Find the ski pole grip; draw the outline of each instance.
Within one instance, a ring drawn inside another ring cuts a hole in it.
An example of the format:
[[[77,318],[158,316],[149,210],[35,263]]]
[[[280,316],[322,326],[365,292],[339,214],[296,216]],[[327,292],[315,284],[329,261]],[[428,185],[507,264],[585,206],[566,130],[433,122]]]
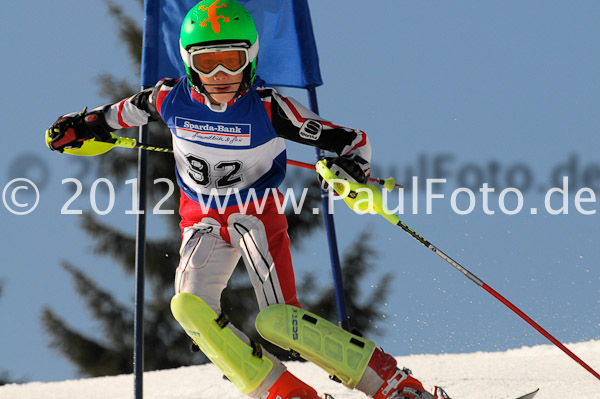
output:
[[[393,224],[397,224],[400,220],[397,215],[389,212],[383,204],[381,192],[378,187],[370,184],[362,184],[341,179],[328,168],[325,160],[321,160],[316,163],[315,169],[329,185],[346,203],[353,211],[359,214],[371,213],[380,215]]]

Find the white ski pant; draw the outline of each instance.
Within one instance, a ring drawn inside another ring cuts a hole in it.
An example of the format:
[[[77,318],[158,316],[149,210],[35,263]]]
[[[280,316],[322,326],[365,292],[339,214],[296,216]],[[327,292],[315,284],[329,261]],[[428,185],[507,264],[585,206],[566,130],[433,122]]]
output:
[[[201,222],[184,230],[182,245],[180,251],[180,263],[176,271],[175,286],[176,293],[184,292],[193,294],[204,300],[215,312],[220,313],[221,309],[220,302],[221,294],[231,277],[241,255],[242,256],[260,308],[279,303],[284,303],[299,306],[296,294],[295,281],[289,253],[289,241],[286,230],[280,231],[277,237],[269,237],[264,223],[257,216],[234,213],[228,217],[226,226],[209,217],[203,218]]]

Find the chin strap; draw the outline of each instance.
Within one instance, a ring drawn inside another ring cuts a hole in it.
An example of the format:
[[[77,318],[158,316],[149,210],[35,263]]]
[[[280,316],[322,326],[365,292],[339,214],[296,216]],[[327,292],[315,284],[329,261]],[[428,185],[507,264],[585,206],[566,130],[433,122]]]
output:
[[[212,93],[207,90],[206,86],[222,86],[222,84],[202,84],[199,90],[195,84],[191,87],[200,94],[204,94],[208,96],[212,94],[235,93],[233,99],[237,100],[247,92],[253,87],[257,85],[257,81],[251,84],[247,82],[241,81],[239,88],[235,91],[213,92]],[[232,84],[236,84],[239,82],[235,82]]]
[[[220,92],[223,93],[235,93],[234,98],[232,99],[236,100],[243,95],[252,88],[258,84],[265,84],[259,77],[255,76],[253,82],[250,82],[249,70],[250,66],[249,64],[244,71],[243,77],[238,90],[229,92]],[[218,94],[220,93],[211,93],[206,90],[205,86],[219,86],[219,84],[202,84],[199,75],[196,73],[192,73],[191,79],[188,74],[188,80],[192,89],[193,90],[202,95]]]
[[[229,85],[237,84],[241,84],[240,85],[237,90],[233,91],[210,92],[209,92],[206,87],[207,86],[223,86],[223,84],[203,84],[201,90],[203,94],[211,95],[212,94],[234,93],[236,93],[235,98],[236,98],[243,92],[248,90],[243,90],[243,86],[247,86],[242,82],[234,82]]]

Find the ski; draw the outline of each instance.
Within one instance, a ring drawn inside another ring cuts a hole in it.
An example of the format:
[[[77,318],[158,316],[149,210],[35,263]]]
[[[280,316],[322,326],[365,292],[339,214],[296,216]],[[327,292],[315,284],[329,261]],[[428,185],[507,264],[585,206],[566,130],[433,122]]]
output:
[[[435,387],[435,391],[433,391],[433,394],[437,397],[441,399],[453,399],[440,387]],[[534,391],[524,395],[517,398],[515,399],[533,399],[536,394],[538,393],[539,389],[539,388]]]
[[[530,399],[534,398],[535,395],[539,392],[539,388],[534,391],[527,394],[519,397],[515,399]]]

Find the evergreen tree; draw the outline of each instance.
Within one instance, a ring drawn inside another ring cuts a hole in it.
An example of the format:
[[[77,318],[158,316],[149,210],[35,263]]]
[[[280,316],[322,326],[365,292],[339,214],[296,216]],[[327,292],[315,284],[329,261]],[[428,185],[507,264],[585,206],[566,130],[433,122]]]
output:
[[[0,386],[12,383],[18,383],[25,382],[22,380],[13,380],[11,377],[10,372],[6,371],[0,371]],[[2,296],[4,284],[4,283],[1,279],[0,282],[0,299]]]
[[[133,333],[133,306],[119,303],[109,291],[100,287],[82,271],[66,261],[63,266],[73,279],[76,290],[102,328],[103,339],[99,340],[79,331],[51,309],[44,308],[40,319],[50,337],[50,344],[71,361],[83,376],[97,376],[132,373]],[[164,217],[167,228],[165,238],[147,241],[146,267],[145,269],[147,298],[145,303],[144,338],[145,342],[144,357],[146,370],[162,369],[206,362],[206,358],[201,354],[192,354],[189,350],[191,341],[171,315],[169,303],[173,293],[173,282],[180,242],[179,218],[176,214]],[[349,314],[354,327],[365,333],[370,331],[378,316],[375,309],[386,295],[388,276],[382,277],[377,294],[359,304],[361,278],[373,265],[368,262],[374,255],[367,245],[367,236],[361,235],[344,260],[343,274]],[[133,274],[135,262],[135,237],[114,227],[103,223],[91,212],[81,217],[81,227],[94,241],[94,253],[110,256],[126,273]],[[238,265],[229,286],[223,294],[223,311],[229,315],[233,323],[260,342],[264,342],[254,332],[254,318],[258,311],[255,295],[243,265]],[[305,275],[298,284],[304,307],[333,321],[337,320],[333,289],[323,288],[317,289],[314,276]],[[114,17],[119,27],[119,35],[126,45],[136,71],[140,71],[142,32],[139,23],[125,14],[121,7],[109,0],[105,0],[110,14]],[[123,180],[138,166],[136,151],[115,150],[93,158],[100,176]],[[321,218],[304,211],[298,215],[288,212],[289,234],[295,249],[300,241],[322,225]],[[112,102],[128,97],[139,90],[125,80],[106,73],[98,78],[102,95]],[[175,183],[173,155],[160,153],[148,153],[148,181],[166,177]],[[320,194],[315,176],[297,171],[292,179],[300,188],[310,186],[303,210],[309,210],[320,205]],[[152,142],[158,145],[170,145],[170,134],[163,122],[150,124],[149,133]],[[165,195],[166,185],[152,185],[149,194],[149,202],[153,204]],[[179,195],[171,195],[162,209],[178,209]],[[283,358],[288,358],[286,352],[269,345],[268,349]],[[120,130],[118,135],[135,137],[137,131]]]

